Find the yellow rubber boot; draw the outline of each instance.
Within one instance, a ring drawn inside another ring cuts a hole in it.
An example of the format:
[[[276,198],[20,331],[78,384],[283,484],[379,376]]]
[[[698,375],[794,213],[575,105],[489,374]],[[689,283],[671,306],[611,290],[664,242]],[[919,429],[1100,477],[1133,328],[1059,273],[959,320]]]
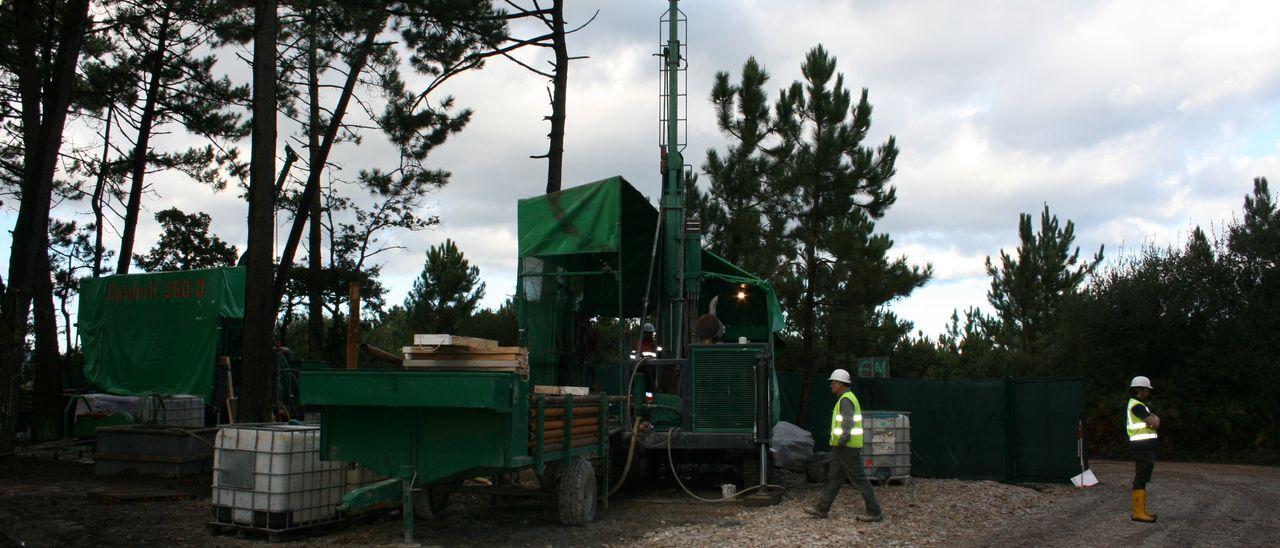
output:
[[[1155,522],[1157,518],[1155,514],[1148,514],[1146,511],[1146,490],[1133,490],[1131,495],[1132,501],[1132,513],[1131,520],[1148,523]]]

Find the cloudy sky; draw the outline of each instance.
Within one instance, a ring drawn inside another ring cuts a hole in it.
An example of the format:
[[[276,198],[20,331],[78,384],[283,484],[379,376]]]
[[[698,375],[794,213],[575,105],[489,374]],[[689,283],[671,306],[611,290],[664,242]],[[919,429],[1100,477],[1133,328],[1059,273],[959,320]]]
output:
[[[1138,2],[746,1],[694,0],[683,6],[689,28],[689,160],[698,167],[707,148],[724,148],[707,99],[714,72],[728,69],[735,77],[746,58],[754,55],[771,73],[770,95],[799,77],[803,54],[818,43],[833,52],[850,88],[868,87],[874,109],[871,143],[895,135],[901,151],[896,179],[899,200],[878,225],[896,240],[895,251],[916,264],[932,263],[936,279],[892,308],[927,334],[940,333],[952,310],[985,304],[984,258],[1015,247],[1018,213],[1039,211],[1046,203],[1058,217],[1073,220],[1085,255],[1105,244],[1109,259],[1148,244],[1180,243],[1192,226],[1219,226],[1238,212],[1254,176],[1280,176],[1280,2]],[[542,192],[546,163],[527,157],[545,152],[546,81],[507,62],[494,61],[481,71],[457,78],[444,91],[475,112],[471,125],[432,155],[434,165],[454,173],[451,184],[430,198],[443,224],[435,230],[392,237],[403,249],[383,256],[385,279],[393,289],[388,302],[399,302],[421,267],[425,249],[447,237],[456,240],[489,284],[486,305],[495,306],[514,290],[515,200]],[[571,65],[564,181],[569,186],[621,174],[652,198],[657,196],[658,21],[666,2],[569,2],[568,21],[581,23],[599,9],[595,22],[569,38],[570,54],[590,56]],[[213,214],[215,233],[244,249],[245,205],[231,192],[216,194],[173,177],[157,179],[156,196],[149,197],[137,249],[149,249],[159,232],[150,213],[171,206]],[[373,138],[360,145],[344,144],[333,155],[346,173],[396,162],[390,147]],[[71,218],[76,208],[64,206],[56,215]]]

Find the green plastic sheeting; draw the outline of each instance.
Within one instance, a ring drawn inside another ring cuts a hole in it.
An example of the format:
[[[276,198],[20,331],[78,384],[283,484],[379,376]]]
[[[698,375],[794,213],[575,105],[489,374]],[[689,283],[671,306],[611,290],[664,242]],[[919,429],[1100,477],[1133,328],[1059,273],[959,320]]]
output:
[[[179,272],[120,275],[83,280],[79,300],[78,328],[85,357],[85,375],[99,390],[117,395],[187,394],[200,396],[208,402],[212,397],[214,370],[221,325],[225,320],[243,319],[245,272],[243,268],[217,268]]]

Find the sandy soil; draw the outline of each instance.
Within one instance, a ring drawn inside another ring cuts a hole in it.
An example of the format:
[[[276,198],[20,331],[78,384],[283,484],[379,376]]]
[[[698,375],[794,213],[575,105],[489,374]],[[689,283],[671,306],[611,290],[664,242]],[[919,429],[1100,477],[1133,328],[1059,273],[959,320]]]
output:
[[[1130,463],[1098,461],[1093,468],[1103,484],[1083,491],[1063,485],[1010,485],[984,481],[914,479],[906,485],[877,488],[889,521],[863,525],[852,518],[863,509],[852,488],[843,491],[830,520],[809,520],[802,511],[818,497],[819,486],[792,474],[779,477],[790,488],[781,506],[749,509],[738,504],[695,503],[668,485],[620,494],[592,525],[570,528],[557,525],[555,510],[544,502],[499,500],[486,496],[456,496],[443,519],[418,522],[418,542],[428,545],[710,545],[731,542],[737,545],[1070,545],[1280,545],[1280,519],[1273,513],[1280,505],[1280,468],[1208,464],[1158,463],[1148,505],[1160,516],[1157,524],[1141,524],[1128,520],[1128,484],[1133,470]],[[0,457],[0,545],[89,546],[132,544],[219,545],[261,544],[261,539],[209,534],[206,525],[210,516],[208,479],[203,477],[180,481],[143,478],[97,478],[89,465],[29,458]],[[299,541],[299,545],[394,545],[402,542],[399,516],[386,515],[361,520],[338,532]],[[153,491],[162,489],[190,494],[194,500],[107,505],[94,501],[88,493],[107,491]],[[711,478],[702,487],[708,497],[715,478]]]

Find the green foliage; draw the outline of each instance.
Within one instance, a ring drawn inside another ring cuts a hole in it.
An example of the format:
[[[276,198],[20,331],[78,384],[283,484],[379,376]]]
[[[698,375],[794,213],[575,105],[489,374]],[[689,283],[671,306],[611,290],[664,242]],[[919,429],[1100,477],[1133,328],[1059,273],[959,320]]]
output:
[[[465,319],[472,315],[485,292],[485,285],[480,279],[478,267],[471,266],[457,246],[450,238],[443,243],[428,249],[423,270],[406,298],[404,306],[408,314],[409,324],[416,333],[458,333]]]
[[[175,151],[145,151],[145,174],[160,170],[176,170],[219,191],[225,187],[229,179],[243,179],[248,168],[229,144],[249,134],[237,107],[249,103],[248,85],[236,85],[226,76],[213,72],[217,57],[209,51],[223,45],[214,29],[227,14],[225,3],[214,0],[195,0],[180,2],[120,2],[111,6],[112,25],[95,42],[103,51],[83,66],[77,105],[87,113],[101,113],[114,103],[118,115],[136,119],[149,109],[152,113],[147,131],[157,135],[166,124],[178,124],[189,134],[206,138],[210,143]]]
[[[459,335],[489,339],[498,341],[500,346],[518,346],[518,324],[514,298],[508,298],[497,310],[483,309],[478,311],[461,321],[458,330]]]
[[[50,265],[53,282],[53,296],[58,300],[63,321],[62,327],[66,338],[65,350],[69,352],[74,349],[71,327],[69,303],[78,293],[80,287],[81,273],[92,271],[94,252],[91,236],[95,226],[78,226],[75,221],[68,222],[52,218],[49,233],[49,247]]]
[[[717,126],[730,141],[724,156],[714,149],[708,149],[702,169],[710,179],[705,195],[692,183],[688,192],[690,207],[702,220],[707,247],[737,265],[751,272],[768,277],[780,270],[780,232],[784,226],[768,183],[778,170],[779,161],[769,143],[774,141],[774,124],[764,86],[770,77],[754,58],[749,58],[743,66],[740,83],[731,85],[728,72],[717,72],[710,99],[715,106]]]
[[[987,273],[992,277],[988,300],[994,308],[1002,326],[997,335],[997,341],[1008,347],[1015,347],[1024,352],[1033,352],[1035,343],[1048,326],[1063,300],[1076,293],[1079,287],[1101,262],[1103,252],[1101,248],[1091,261],[1080,263],[1079,248],[1071,249],[1075,239],[1073,222],[1067,221],[1065,227],[1061,226],[1056,215],[1051,215],[1046,204],[1041,214],[1039,232],[1033,232],[1031,215],[1021,214],[1019,220],[1020,244],[1013,257],[1001,250],[999,266],[995,265],[989,256],[986,262]]]
[[[1280,295],[1280,277],[1275,270],[1280,212],[1264,180],[1260,177],[1244,201],[1244,217],[1228,225],[1225,237],[1215,238],[1196,227],[1180,247],[1147,247],[1095,272],[1096,260],[1082,265],[1063,258],[1071,243],[1071,224],[1062,230],[1045,214],[1040,235],[1030,234],[1028,216],[1022,215],[1023,248],[1036,249],[1050,233],[1052,262],[1037,258],[1045,252],[1021,253],[992,274],[1004,283],[1048,263],[1056,265],[1059,275],[1050,277],[1059,291],[1026,290],[1042,315],[1028,351],[1019,344],[1008,344],[1008,324],[1002,317],[991,318],[974,309],[953,316],[945,334],[935,341],[923,336],[899,341],[893,356],[895,374],[923,378],[985,378],[1003,376],[1076,376],[1088,379],[1086,435],[1094,456],[1124,457],[1127,447],[1120,411],[1132,376],[1147,375],[1157,387],[1151,405],[1162,418],[1160,451],[1184,459],[1280,463],[1280,407],[1273,396],[1280,388]],[[1038,262],[1035,268],[1021,268],[1021,261]],[[1008,283],[1008,295],[1020,284]]]
[[[211,216],[202,212],[187,214],[176,208],[169,208],[155,214],[155,218],[162,228],[162,233],[158,241],[146,255],[135,255],[134,260],[142,269],[149,272],[175,271],[230,266],[235,264],[238,257],[235,246],[231,246],[209,231]]]

